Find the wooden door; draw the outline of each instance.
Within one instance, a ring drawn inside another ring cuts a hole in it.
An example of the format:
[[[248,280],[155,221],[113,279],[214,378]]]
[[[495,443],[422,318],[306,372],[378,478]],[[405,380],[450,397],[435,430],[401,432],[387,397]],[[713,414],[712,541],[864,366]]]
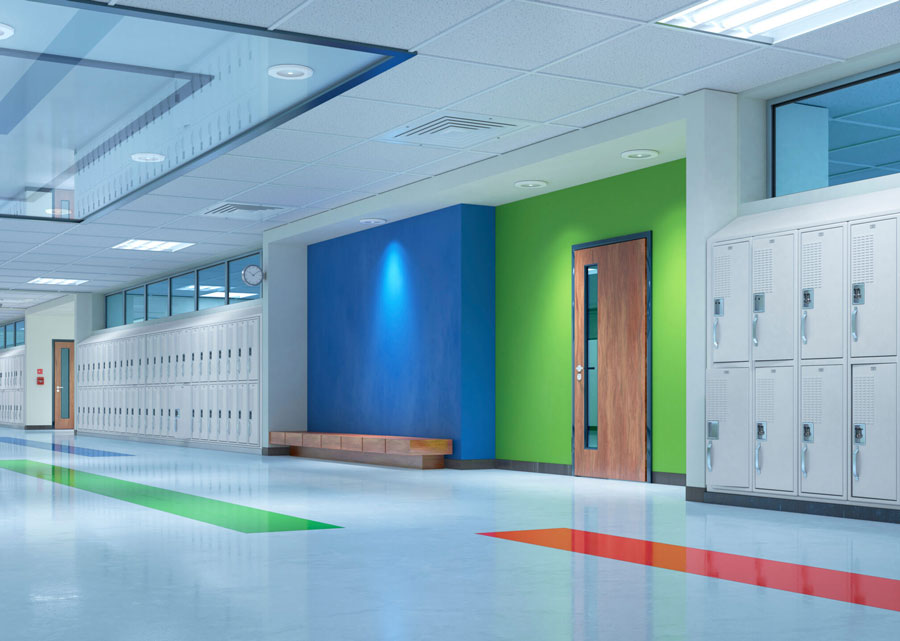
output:
[[[54,399],[53,403],[54,409],[54,429],[74,429],[74,387],[73,383],[74,361],[74,341],[54,341]]]
[[[648,446],[649,430],[647,394],[648,368],[648,237],[641,237],[631,240],[615,241],[574,249],[574,347],[575,369],[573,373],[574,395],[574,463],[575,475],[637,481],[648,481]]]

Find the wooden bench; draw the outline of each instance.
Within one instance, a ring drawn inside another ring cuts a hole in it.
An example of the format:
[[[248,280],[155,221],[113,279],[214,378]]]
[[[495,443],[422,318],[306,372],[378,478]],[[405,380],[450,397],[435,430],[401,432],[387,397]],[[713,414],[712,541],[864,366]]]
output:
[[[288,445],[292,456],[393,466],[417,469],[439,469],[444,467],[444,456],[452,453],[452,440],[418,437],[357,434],[302,432],[270,432],[270,445]]]

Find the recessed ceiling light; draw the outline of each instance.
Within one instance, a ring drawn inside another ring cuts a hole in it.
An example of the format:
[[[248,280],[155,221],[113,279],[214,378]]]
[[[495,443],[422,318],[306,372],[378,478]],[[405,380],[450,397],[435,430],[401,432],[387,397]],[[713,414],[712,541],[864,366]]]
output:
[[[131,159],[136,162],[143,163],[160,163],[166,160],[166,156],[163,154],[152,152],[138,152],[131,155]]]
[[[359,223],[365,225],[381,225],[387,223],[386,219],[380,218],[364,218],[359,220]]]
[[[89,281],[85,280],[52,278],[46,278],[40,277],[28,281],[29,284],[50,285],[80,285]]]
[[[68,209],[55,208],[49,208],[44,210],[47,215],[55,216],[68,215],[71,213]]]
[[[172,241],[151,240],[131,239],[130,240],[120,243],[112,247],[112,249],[164,252],[175,252],[194,245],[196,243],[191,243]]]
[[[538,189],[546,187],[549,184],[545,181],[541,180],[522,180],[514,183],[514,187],[525,189]]]
[[[708,0],[694,5],[660,21],[663,24],[772,44],[839,22],[892,3],[897,0]]]
[[[314,70],[308,66],[297,64],[281,64],[268,67],[268,75],[274,78],[284,80],[302,80],[310,78],[314,74]]]
[[[15,33],[15,28],[11,26],[6,24],[0,23],[0,40],[4,40],[12,37]]]
[[[657,157],[660,153],[656,150],[650,149],[634,149],[622,152],[621,156],[623,159],[634,160],[645,160]]]

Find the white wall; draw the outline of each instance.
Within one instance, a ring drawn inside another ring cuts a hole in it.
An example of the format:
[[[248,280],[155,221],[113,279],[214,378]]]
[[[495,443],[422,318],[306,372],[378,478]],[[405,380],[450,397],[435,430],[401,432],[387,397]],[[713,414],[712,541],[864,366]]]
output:
[[[26,426],[51,426],[53,421],[53,340],[75,340],[75,296],[67,296],[30,309],[25,317],[26,347],[26,364],[25,368],[26,392]],[[37,369],[43,369],[44,386],[37,385]]]

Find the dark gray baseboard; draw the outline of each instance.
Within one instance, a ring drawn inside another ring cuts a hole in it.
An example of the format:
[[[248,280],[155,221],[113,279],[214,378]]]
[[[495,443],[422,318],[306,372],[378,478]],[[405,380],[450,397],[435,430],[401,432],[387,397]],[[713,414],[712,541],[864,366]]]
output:
[[[270,446],[268,447],[263,447],[261,451],[261,455],[266,456],[288,456],[290,453],[290,446]]]
[[[445,467],[450,469],[465,470],[488,469],[494,469],[496,461],[493,459],[476,459],[466,460],[445,458]]]
[[[705,488],[701,487],[687,486],[686,489],[686,493],[685,497],[687,501],[696,502],[704,502]]]
[[[686,486],[686,474],[659,472],[651,472],[651,482],[657,484],[663,484],[675,486]]]
[[[27,425],[22,429],[27,430],[52,430],[54,429],[52,425]]]
[[[574,466],[572,465],[523,461],[500,459],[496,459],[494,464],[496,469],[562,475],[572,476],[574,473]]]

